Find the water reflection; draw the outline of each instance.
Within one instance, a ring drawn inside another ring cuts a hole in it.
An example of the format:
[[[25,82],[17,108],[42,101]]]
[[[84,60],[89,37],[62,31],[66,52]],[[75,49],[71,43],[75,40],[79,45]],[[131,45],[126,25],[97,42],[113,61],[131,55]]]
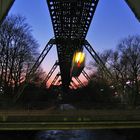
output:
[[[0,131],[0,140],[140,140],[140,129],[121,129],[109,130],[105,129],[107,130],[58,130],[40,131]]]
[[[91,140],[91,138],[93,134],[94,133],[89,132],[91,131],[83,130],[68,130],[70,131],[66,130],[65,131],[59,130],[49,130],[51,131],[46,131],[38,133],[37,138],[37,140]]]
[[[139,130],[64,130],[66,131],[60,130],[51,130],[49,131],[44,131],[37,133],[36,138],[36,140],[132,140],[130,139],[135,140],[137,140],[138,137],[139,140],[139,134],[137,132]],[[136,134],[137,133],[137,137]]]

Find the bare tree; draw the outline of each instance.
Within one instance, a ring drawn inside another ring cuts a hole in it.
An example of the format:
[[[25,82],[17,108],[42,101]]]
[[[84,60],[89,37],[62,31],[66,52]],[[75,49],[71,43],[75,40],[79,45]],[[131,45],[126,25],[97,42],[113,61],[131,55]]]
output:
[[[125,70],[127,78],[128,81],[129,79],[128,83],[131,87],[132,91],[130,95],[130,100],[131,104],[136,104],[136,100],[139,93],[139,85],[140,69],[140,36],[138,35],[134,36],[129,36],[129,37],[124,39],[119,43],[118,48],[120,52],[121,58],[121,63],[122,61],[126,69]]]
[[[113,76],[112,80],[115,86],[122,103],[126,103],[132,105],[136,105],[137,98],[139,94],[140,74],[140,36],[138,35],[134,35],[136,36],[130,36],[126,38],[121,40],[118,45],[116,51],[108,50],[104,51],[103,53],[99,54],[100,57],[104,63],[108,68],[112,74]],[[106,79],[106,76],[104,76],[104,73],[100,66],[92,62],[91,65],[92,66],[97,70],[96,75],[98,80],[102,79]],[[94,75],[93,78],[95,77]]]
[[[38,55],[37,50],[38,46],[39,46],[37,42],[33,37],[31,33],[31,29],[29,25],[26,23],[26,19],[20,16],[12,16],[6,18],[4,22],[0,25],[0,71],[0,85],[4,87],[5,90],[12,87],[16,89],[23,80],[24,82],[25,77],[27,73],[30,69],[32,65],[36,59]]]

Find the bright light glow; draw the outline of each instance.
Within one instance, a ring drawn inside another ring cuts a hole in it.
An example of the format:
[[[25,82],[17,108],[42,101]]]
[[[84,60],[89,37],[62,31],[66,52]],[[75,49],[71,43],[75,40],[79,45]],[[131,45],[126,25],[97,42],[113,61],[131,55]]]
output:
[[[75,62],[80,64],[84,61],[85,57],[85,54],[82,52],[76,52],[74,55],[73,59],[74,63],[75,63]]]
[[[132,82],[129,81],[127,81],[126,84],[128,85]]]
[[[76,51],[73,56],[71,70],[71,76],[79,76],[83,69],[85,65],[85,54],[81,51]]]

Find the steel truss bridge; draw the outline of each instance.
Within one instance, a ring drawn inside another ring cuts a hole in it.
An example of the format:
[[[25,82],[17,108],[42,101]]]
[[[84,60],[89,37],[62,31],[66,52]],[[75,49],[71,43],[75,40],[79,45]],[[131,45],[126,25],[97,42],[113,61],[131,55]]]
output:
[[[34,72],[35,72],[51,49],[55,45],[57,48],[58,60],[57,60],[48,74],[44,80],[43,83],[47,82],[55,70],[58,65],[60,68],[60,72],[57,74],[52,82],[52,86],[56,83],[62,83],[63,90],[65,91],[72,85],[76,86],[70,75],[70,70],[72,61],[73,53],[78,50],[82,51],[84,47],[96,62],[100,66],[107,76],[112,77],[110,73],[100,58],[90,44],[86,39],[87,34],[97,6],[99,0],[47,0],[48,5],[53,27],[55,37],[49,40],[27,76],[25,83],[19,90],[14,99],[15,103],[17,101],[23,92],[24,88],[26,87],[28,83],[31,79]],[[32,113],[23,112],[22,111],[20,115],[18,112],[4,113],[0,117],[1,130],[26,129],[26,130],[39,129],[80,129],[111,128],[140,128],[139,113],[133,120],[132,117],[131,112],[127,114],[130,115],[130,121],[122,120],[124,116],[116,121],[116,117],[112,117],[111,122],[109,117],[110,113],[105,117],[108,118],[104,120],[104,113],[102,118],[100,115],[100,120],[95,118],[94,114],[88,114],[84,117],[85,113],[81,118],[78,113],[73,120],[70,119],[74,116],[70,116],[65,114],[58,116],[60,115],[55,116],[50,114],[49,117],[45,114],[42,114],[37,111]],[[0,0],[0,23],[2,22],[7,13],[14,1],[15,0]],[[90,78],[87,73],[83,69],[82,73],[88,81]],[[140,15],[135,4],[136,7],[134,11],[138,19]],[[76,77],[77,82],[82,86],[84,86],[78,77]],[[131,0],[125,1],[132,6],[134,4]],[[118,114],[114,113],[114,116],[118,115],[119,117],[120,111]],[[60,76],[61,80],[57,81]],[[132,123],[131,118],[133,121]]]
[[[31,79],[32,75],[37,69],[40,65],[41,63],[52,47],[52,46],[56,45],[57,49],[58,58],[58,62],[54,64],[52,68],[42,83],[46,83],[49,79],[55,70],[58,65],[59,65],[60,69],[60,71],[55,77],[51,84],[53,86],[61,75],[61,80],[58,81],[57,84],[61,82],[63,90],[66,91],[71,85],[71,87],[76,86],[70,75],[71,66],[72,62],[72,58],[75,51],[79,50],[82,51],[84,47],[86,48],[93,58],[105,72],[107,76],[111,77],[111,74],[106,67],[100,58],[90,44],[86,39],[87,34],[92,20],[99,0],[82,0],[78,1],[74,0],[46,0],[49,10],[52,22],[55,37],[49,41],[40,55],[36,62],[33,66],[31,70],[28,74],[24,84],[19,90],[14,99],[15,101],[19,98],[27,84]],[[2,22],[4,18],[7,14],[10,8],[14,2],[14,0],[7,0],[9,1],[0,0],[0,22]],[[137,6],[138,2],[137,0],[133,1],[130,0],[126,0],[126,1],[138,19],[140,14]],[[83,70],[82,73],[88,81],[90,79],[87,73]],[[84,85],[77,76],[76,78],[75,76],[76,81],[78,82],[80,86],[84,86]],[[134,8],[131,7],[136,7]]]
[[[86,48],[93,58],[110,78],[111,74],[95,51],[86,39],[85,40],[88,31],[97,6],[99,0],[83,0],[79,1],[71,0],[55,0],[57,1],[51,0],[47,0],[48,7],[49,9],[53,27],[55,37],[49,41],[42,52],[34,65],[31,70],[28,74],[24,84],[19,90],[14,99],[14,101],[18,100],[18,99],[23,92],[23,91],[27,84],[31,79],[32,75],[37,69],[40,65],[43,60],[53,46],[54,45],[57,47],[58,61],[57,60],[43,82],[44,83],[46,83],[49,79],[55,70],[58,64],[60,68],[60,71],[55,77],[51,84],[53,86],[61,75],[61,80],[58,81],[59,83],[62,82],[62,88],[65,94],[70,86],[76,86],[70,75],[70,73],[72,62],[73,54],[77,51],[82,51],[84,47]],[[88,81],[90,78],[87,73],[83,70],[82,73]],[[84,85],[77,76],[75,79],[79,84],[80,86],[84,86]]]

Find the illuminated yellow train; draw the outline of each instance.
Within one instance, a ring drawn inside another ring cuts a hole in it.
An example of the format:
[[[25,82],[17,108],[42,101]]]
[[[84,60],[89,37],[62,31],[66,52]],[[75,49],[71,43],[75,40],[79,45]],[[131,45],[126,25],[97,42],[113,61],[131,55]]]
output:
[[[76,51],[73,56],[72,64],[71,69],[71,77],[78,77],[82,71],[85,65],[85,53],[84,53],[81,51]]]

